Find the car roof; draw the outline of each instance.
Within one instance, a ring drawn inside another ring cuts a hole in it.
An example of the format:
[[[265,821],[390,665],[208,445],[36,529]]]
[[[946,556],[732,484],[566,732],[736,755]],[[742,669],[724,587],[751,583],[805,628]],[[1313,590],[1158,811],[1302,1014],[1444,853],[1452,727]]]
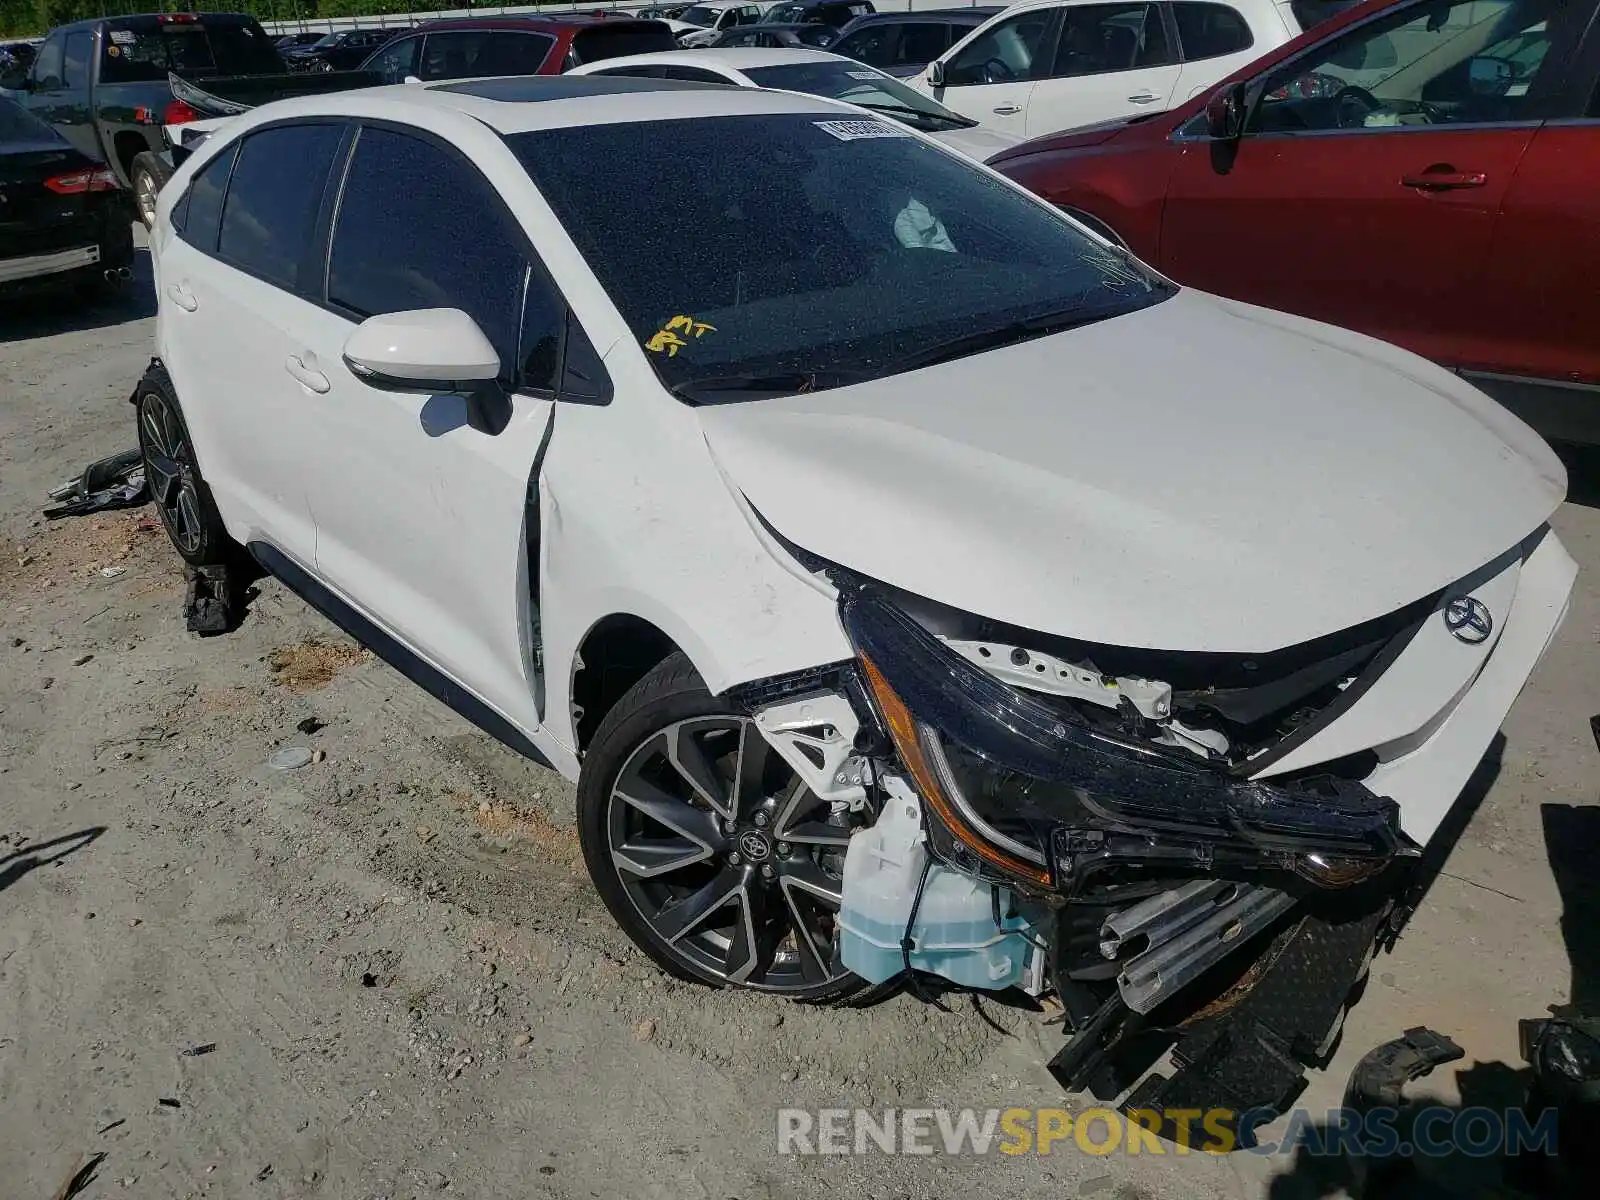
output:
[[[424,20],[415,27],[419,30],[434,31],[449,29],[503,29],[512,30],[525,29],[549,31],[551,27],[585,28],[599,25],[622,26],[633,24],[662,24],[654,18],[638,21],[625,18],[589,14],[568,13],[438,18]]]
[[[856,111],[852,106],[819,97],[775,91],[679,81],[566,74],[546,77],[524,76],[455,80],[429,84],[402,84],[282,100],[258,111],[278,119],[323,116],[394,120],[403,123],[422,114],[453,110],[506,135],[551,128],[724,116],[813,113],[828,116]]]
[[[668,64],[685,66],[722,67],[737,71],[798,63],[832,62],[848,63],[859,68],[860,64],[823,50],[799,47],[781,47],[775,48],[734,46],[694,48],[639,54],[602,60],[592,65],[597,70],[622,65]],[[753,30],[756,26],[742,27]]]
[[[858,28],[866,25],[928,21],[957,21],[976,25],[1005,10],[1005,6],[976,6],[938,9],[922,9],[906,11],[866,13],[854,19],[851,25]]]

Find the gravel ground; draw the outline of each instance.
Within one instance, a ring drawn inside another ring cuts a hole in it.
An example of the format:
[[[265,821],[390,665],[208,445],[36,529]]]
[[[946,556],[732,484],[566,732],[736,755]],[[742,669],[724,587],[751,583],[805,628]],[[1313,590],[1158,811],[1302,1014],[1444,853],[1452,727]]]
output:
[[[93,459],[134,444],[128,395],[150,353],[154,326],[146,261],[131,299],[93,310],[35,301],[0,314],[0,964],[0,1193],[52,1197],[88,1155],[104,1154],[84,1195],[306,1197],[803,1197],[830,1191],[879,1197],[1280,1197],[1328,1195],[1332,1186],[1286,1158],[1135,1155],[1101,1159],[1064,1147],[1048,1157],[778,1157],[773,1144],[779,1106],[1069,1105],[1042,1067],[1061,1039],[1038,1011],[997,1001],[956,1000],[943,1011],[905,995],[867,1011],[816,1010],[670,982],[630,947],[600,907],[580,867],[570,786],[464,725],[268,579],[237,634],[204,640],[183,631],[179,566],[152,516],[143,510],[45,524],[37,515],[48,489]],[[1326,1108],[1365,1049],[1419,1023],[1450,1033],[1469,1055],[1428,1082],[1444,1099],[1480,1098],[1516,1083],[1516,1018],[1537,1015],[1597,979],[1562,937],[1563,894],[1545,848],[1546,805],[1580,805],[1576,820],[1597,815],[1596,752],[1586,719],[1600,709],[1600,509],[1569,503],[1555,524],[1587,572],[1560,640],[1512,714],[1498,761],[1486,764],[1476,810],[1397,952],[1379,959],[1330,1071],[1315,1077],[1304,1102]],[[265,761],[286,745],[314,750],[316,762],[275,773]],[[1578,499],[1600,500],[1595,460],[1576,458]]]

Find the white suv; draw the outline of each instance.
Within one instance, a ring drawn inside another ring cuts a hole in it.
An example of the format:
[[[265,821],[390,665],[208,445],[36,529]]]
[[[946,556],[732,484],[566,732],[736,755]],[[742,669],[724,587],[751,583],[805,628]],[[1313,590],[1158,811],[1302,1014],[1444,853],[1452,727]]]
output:
[[[559,77],[380,88],[269,104],[219,128],[162,190],[155,235],[159,357],[134,394],[150,487],[179,553],[215,582],[248,555],[490,734],[577,780],[581,839],[599,896],[646,954],[684,978],[833,1001],[919,977],[1062,994],[1073,1022],[1058,1073],[1075,1084],[1124,1033],[1209,998],[1220,969],[1309,970],[1292,1006],[1254,1014],[1298,1049],[1318,1046],[1375,941],[1397,929],[1408,859],[1439,825],[1558,625],[1576,570],[1545,522],[1564,494],[1563,468],[1537,436],[1454,375],[1365,337],[1178,288],[1009,182],[902,125],[815,96],[649,80]]]
[[[1105,121],[1152,114],[1181,104],[1302,31],[1288,0],[1021,0],[977,28],[909,82],[949,108],[994,129],[1027,139]]]

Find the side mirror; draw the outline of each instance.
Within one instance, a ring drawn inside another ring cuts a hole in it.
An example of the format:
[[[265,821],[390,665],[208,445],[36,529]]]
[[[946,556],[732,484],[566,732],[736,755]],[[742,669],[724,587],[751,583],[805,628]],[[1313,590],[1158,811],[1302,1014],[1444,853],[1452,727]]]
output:
[[[1209,99],[1205,108],[1206,125],[1208,134],[1214,141],[1230,142],[1239,140],[1243,135],[1245,120],[1245,84],[1237,83],[1219,89]]]
[[[936,88],[945,87],[945,75],[942,61],[935,60],[928,65],[926,76],[928,84],[932,87]]]
[[[473,395],[492,388],[501,370],[498,353],[473,319],[460,309],[440,308],[405,311],[375,316],[363,322],[350,334],[343,348],[343,361],[355,376],[371,386],[388,390],[433,395],[451,393]]]

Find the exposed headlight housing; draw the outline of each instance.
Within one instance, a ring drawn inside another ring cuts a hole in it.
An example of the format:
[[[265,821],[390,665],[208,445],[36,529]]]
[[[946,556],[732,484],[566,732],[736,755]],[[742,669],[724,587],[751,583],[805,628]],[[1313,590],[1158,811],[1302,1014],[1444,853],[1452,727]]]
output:
[[[1294,872],[1324,886],[1339,886],[1373,874],[1396,855],[1417,852],[1399,829],[1397,806],[1358,782],[1332,777],[1274,785],[1243,780],[1181,751],[1119,738],[1086,724],[1072,708],[1005,684],[949,649],[917,622],[870,587],[841,587],[841,617],[869,688],[907,771],[946,830],[985,866],[1036,888],[1074,892],[1089,875],[1117,863],[1188,870],[1269,867]]]

